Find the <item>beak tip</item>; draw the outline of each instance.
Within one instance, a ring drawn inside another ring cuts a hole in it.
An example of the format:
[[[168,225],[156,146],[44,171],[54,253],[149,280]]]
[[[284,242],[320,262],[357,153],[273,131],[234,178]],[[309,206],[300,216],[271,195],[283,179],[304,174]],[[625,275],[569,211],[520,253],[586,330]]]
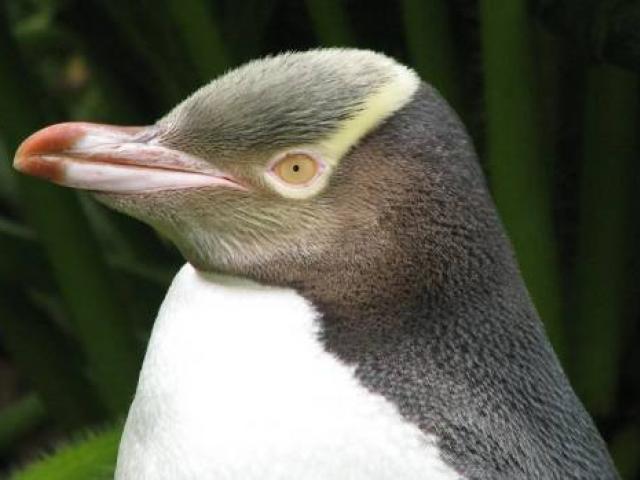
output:
[[[33,161],[34,157],[28,153],[28,151],[25,147],[26,140],[19,147],[14,156],[13,161],[13,168],[17,171],[21,173],[28,174],[32,174],[31,169],[32,171]]]
[[[15,153],[13,164],[14,169],[22,173],[47,179],[55,182],[62,175],[61,164],[46,159],[47,154],[59,154],[70,148],[84,135],[86,128],[84,123],[69,122],[50,126],[37,131],[24,140]]]
[[[24,173],[25,173],[26,168],[25,167],[25,158],[22,154],[19,148],[15,155],[13,161],[13,168],[19,172]]]
[[[59,183],[64,175],[64,166],[59,162],[53,161],[45,156],[41,155],[28,155],[22,154],[19,150],[16,154],[13,163],[14,169],[21,173],[51,181],[55,183]]]

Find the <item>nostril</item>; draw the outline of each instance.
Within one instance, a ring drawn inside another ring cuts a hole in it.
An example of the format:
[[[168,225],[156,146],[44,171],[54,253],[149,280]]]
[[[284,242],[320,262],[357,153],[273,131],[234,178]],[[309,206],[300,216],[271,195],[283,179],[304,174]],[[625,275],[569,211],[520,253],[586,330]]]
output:
[[[158,127],[154,126],[148,126],[146,127],[125,127],[129,129],[132,129],[133,136],[131,140],[133,142],[137,142],[146,143],[151,141],[155,139],[160,136],[161,131]],[[138,131],[133,130],[134,129],[138,129]]]

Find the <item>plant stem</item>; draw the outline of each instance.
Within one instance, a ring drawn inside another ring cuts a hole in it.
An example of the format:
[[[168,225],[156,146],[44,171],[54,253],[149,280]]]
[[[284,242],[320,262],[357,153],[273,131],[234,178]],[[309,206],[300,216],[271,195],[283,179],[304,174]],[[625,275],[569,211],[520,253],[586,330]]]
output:
[[[631,181],[637,158],[639,124],[638,119],[638,76],[614,67],[592,67],[588,75],[583,144],[584,159],[581,182],[581,206],[578,253],[575,283],[577,287],[577,315],[574,331],[573,379],[577,391],[591,412],[604,415],[612,410],[616,392],[624,310],[624,293],[627,282],[626,269],[630,219],[629,205],[632,200]]]
[[[557,255],[551,217],[550,184],[544,170],[542,139],[538,123],[539,119],[536,77],[531,49],[532,43],[526,0],[481,0],[481,14],[487,118],[487,152],[493,194],[502,218],[513,243],[525,281],[557,352],[562,359],[565,354],[564,329],[560,319],[561,304],[557,265]]]
[[[421,76],[435,86],[456,109],[461,109],[461,95],[455,62],[456,57],[451,28],[451,21],[448,1],[442,0],[403,0],[403,15],[407,44],[413,65]]]

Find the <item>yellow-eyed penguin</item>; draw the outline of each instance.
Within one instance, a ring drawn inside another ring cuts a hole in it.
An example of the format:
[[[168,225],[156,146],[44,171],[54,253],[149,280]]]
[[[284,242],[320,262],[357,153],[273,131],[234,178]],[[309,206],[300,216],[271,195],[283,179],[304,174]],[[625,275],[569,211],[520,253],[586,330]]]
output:
[[[201,88],[153,126],[137,128],[78,123],[58,124],[38,132],[25,141],[14,158],[17,170],[72,187],[92,191],[101,202],[152,225],[175,243],[189,263],[176,275],[156,320],[120,447],[116,476],[117,480],[426,479],[609,479],[618,478],[600,435],[572,390],[554,354],[526,290],[468,137],[455,115],[435,91],[410,70],[383,55],[364,50],[328,49],[278,55],[248,63]]]

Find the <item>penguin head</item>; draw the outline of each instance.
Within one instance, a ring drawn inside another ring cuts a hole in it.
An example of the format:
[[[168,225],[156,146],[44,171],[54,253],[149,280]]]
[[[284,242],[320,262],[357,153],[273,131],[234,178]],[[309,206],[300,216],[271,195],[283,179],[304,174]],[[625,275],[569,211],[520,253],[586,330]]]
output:
[[[173,241],[187,259],[199,269],[261,277],[279,264],[302,270],[342,250],[351,259],[364,255],[357,246],[376,236],[378,248],[398,242],[399,225],[384,221],[383,210],[410,206],[423,193],[440,182],[437,166],[416,160],[417,149],[431,148],[434,159],[447,149],[445,135],[431,146],[416,146],[416,137],[429,137],[408,118],[397,121],[393,132],[375,140],[378,131],[416,98],[422,84],[414,72],[384,55],[363,50],[330,49],[284,54],[254,61],[227,73],[194,93],[151,127],[120,127],[82,123],[59,124],[39,131],[22,143],[13,163],[18,170],[68,186],[91,191],[105,204],[150,224]],[[443,117],[432,116],[426,123],[451,123],[452,114],[447,110]],[[437,105],[440,100],[429,90]],[[410,214],[405,229],[411,227]]]

